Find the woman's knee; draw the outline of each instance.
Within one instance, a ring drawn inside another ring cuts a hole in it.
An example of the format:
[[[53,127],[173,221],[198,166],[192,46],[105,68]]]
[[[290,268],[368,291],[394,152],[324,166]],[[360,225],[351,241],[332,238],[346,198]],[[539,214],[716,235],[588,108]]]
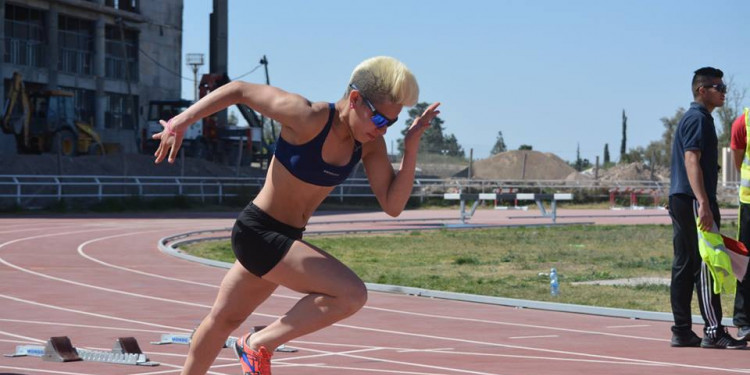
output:
[[[347,315],[355,313],[363,307],[367,303],[368,293],[365,285],[360,279],[356,283],[352,283],[339,298]]]
[[[225,330],[229,330],[231,331],[237,329],[247,318],[247,316],[242,315],[234,313],[219,309],[213,309],[206,318],[210,320],[210,324],[217,329]]]

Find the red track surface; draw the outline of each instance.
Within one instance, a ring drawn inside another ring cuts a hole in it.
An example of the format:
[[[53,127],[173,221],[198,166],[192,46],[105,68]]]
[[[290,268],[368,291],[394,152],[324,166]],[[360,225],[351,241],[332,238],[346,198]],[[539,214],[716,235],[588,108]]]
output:
[[[183,345],[151,345],[164,333],[189,333],[209,310],[225,270],[178,259],[159,252],[157,242],[160,238],[181,232],[229,227],[233,224],[232,214],[178,218],[116,217],[18,218],[0,219],[0,353],[11,354],[20,343],[42,345],[50,336],[69,336],[77,348],[110,350],[117,337],[134,335],[151,360],[162,363],[158,368],[83,362],[62,363],[46,362],[34,357],[0,358],[0,374],[178,374],[188,348]],[[669,323],[544,311],[371,292],[366,308],[339,324],[288,343],[297,353],[275,353],[273,360],[274,374],[334,375],[339,374],[637,374],[641,373],[678,374],[750,373],[750,351],[713,350],[669,347]],[[436,225],[435,218],[458,218],[457,210],[405,212],[400,219],[418,219],[405,221],[360,222],[388,218],[383,214],[318,215],[308,227],[308,231],[358,229],[415,228]],[[558,210],[558,222],[590,222],[616,224],[670,223],[665,211]],[[254,326],[267,324],[291,307],[298,295],[281,287],[233,336]],[[539,212],[478,210],[470,223],[506,225],[550,223],[549,219],[536,217]],[[226,348],[215,362],[211,374],[240,374],[240,368],[232,352]],[[725,218],[736,214],[727,210]]]

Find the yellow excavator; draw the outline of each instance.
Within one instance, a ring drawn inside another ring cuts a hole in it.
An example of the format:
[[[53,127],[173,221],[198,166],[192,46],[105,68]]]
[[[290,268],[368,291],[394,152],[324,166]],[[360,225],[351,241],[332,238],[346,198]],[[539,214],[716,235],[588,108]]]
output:
[[[74,97],[73,93],[57,90],[50,90],[32,94],[27,93],[20,73],[14,72],[7,95],[3,115],[0,124],[4,133],[15,135],[19,153],[59,153],[65,156],[72,156],[84,154],[103,155],[105,151],[101,138],[92,126],[76,120],[73,102]]]

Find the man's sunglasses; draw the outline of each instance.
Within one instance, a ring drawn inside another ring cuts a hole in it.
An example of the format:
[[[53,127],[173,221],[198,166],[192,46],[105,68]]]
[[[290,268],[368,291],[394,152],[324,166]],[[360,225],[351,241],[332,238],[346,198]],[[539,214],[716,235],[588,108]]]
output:
[[[724,95],[727,91],[727,87],[726,85],[722,83],[723,84],[704,85],[701,87],[708,88],[714,88],[721,93],[724,93]]]
[[[371,120],[377,128],[389,127],[398,121],[398,117],[390,119],[379,112],[377,110],[374,106],[361,92],[354,83],[349,85],[353,89],[359,91],[360,95],[364,102],[369,108],[372,112]]]

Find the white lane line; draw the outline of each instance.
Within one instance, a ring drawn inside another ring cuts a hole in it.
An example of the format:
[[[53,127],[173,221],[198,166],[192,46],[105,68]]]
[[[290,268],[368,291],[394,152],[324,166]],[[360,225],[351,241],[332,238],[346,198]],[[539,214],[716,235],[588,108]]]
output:
[[[333,352],[334,355],[371,361],[408,366],[432,370],[446,370],[445,366],[438,366],[408,362],[369,357],[351,354],[344,352],[337,353]],[[481,375],[498,375],[500,374],[485,372],[475,371],[457,368],[450,368],[450,373],[459,373]],[[318,350],[310,348],[299,348],[302,349],[322,353],[330,353],[330,352]]]
[[[50,325],[58,327],[62,326],[84,328],[88,328],[100,330],[110,330],[134,332],[139,332],[160,334],[165,333],[173,333],[162,330],[149,330],[145,329],[125,328],[106,326],[89,325],[81,324],[66,323],[50,321],[45,322],[41,321],[26,320],[14,319],[8,319],[0,318],[0,322],[9,322],[27,324],[46,325]]]
[[[123,322],[140,324],[153,327],[172,330],[176,330],[184,332],[193,332],[189,329],[164,325],[123,318],[107,315],[94,313],[86,311],[71,309],[24,299],[3,294],[0,294],[0,298],[3,298],[19,302],[52,309],[57,310],[105,319],[109,319]]]
[[[627,338],[651,341],[668,342],[669,340],[661,338],[653,338],[596,331],[586,330],[582,330],[548,326],[517,323],[481,319],[469,318],[414,312],[376,307],[371,306],[370,310],[389,312],[397,314],[416,316],[430,318],[435,318],[449,320],[490,324],[516,327],[540,329],[576,333],[599,335],[612,337]]]
[[[285,363],[291,361],[295,361],[305,359],[318,358],[330,356],[334,356],[343,354],[354,353],[360,353],[376,351],[382,350],[384,348],[376,347],[370,347],[372,348],[359,349],[342,352],[319,351],[318,350],[319,354],[306,355],[302,356],[297,356],[290,358],[283,358],[276,361],[276,362]],[[296,346],[294,347],[298,349],[303,349]]]
[[[526,339],[545,338],[556,338],[560,336],[558,335],[538,335],[536,336],[521,336],[507,337],[510,339]]]
[[[2,334],[7,336],[14,337],[18,339],[22,339],[28,341],[38,343],[44,343],[45,341],[46,340],[41,340],[34,338],[26,336],[19,335],[4,331],[0,331],[0,334]]]
[[[77,253],[87,259],[105,266],[146,276],[172,281],[176,281],[188,284],[208,287],[218,289],[218,285],[199,282],[160,275],[137,270],[108,263],[95,258],[86,254],[83,249],[88,245],[96,242],[108,240],[114,238],[131,235],[155,232],[163,232],[163,230],[152,230],[154,231],[149,231],[137,233],[129,233],[110,236],[97,238],[87,241],[78,246]]]
[[[455,349],[453,348],[434,348],[430,349],[407,349],[397,350],[398,353],[403,353],[422,352],[439,352],[452,351]]]
[[[637,328],[646,327],[650,327],[653,325],[647,324],[641,324],[639,325],[624,325],[606,326],[605,328],[615,329],[622,328]]]
[[[71,372],[56,371],[50,370],[45,370],[34,368],[30,368],[16,367],[0,365],[0,368],[5,369],[21,371],[26,372],[32,371],[35,373],[46,373],[53,374],[76,375],[96,375],[94,374],[89,374],[78,372],[73,373]]]
[[[603,359],[630,362],[634,364],[649,364],[671,366],[683,368],[708,370],[741,373],[747,373],[743,370],[741,370],[677,363],[646,360],[594,354],[542,348],[513,345],[482,341],[439,336],[426,334],[412,333],[401,331],[387,330],[357,326],[342,324],[336,324],[333,326],[359,330],[405,336],[466,343],[480,345],[541,352]],[[543,359],[549,357],[539,357]]]

